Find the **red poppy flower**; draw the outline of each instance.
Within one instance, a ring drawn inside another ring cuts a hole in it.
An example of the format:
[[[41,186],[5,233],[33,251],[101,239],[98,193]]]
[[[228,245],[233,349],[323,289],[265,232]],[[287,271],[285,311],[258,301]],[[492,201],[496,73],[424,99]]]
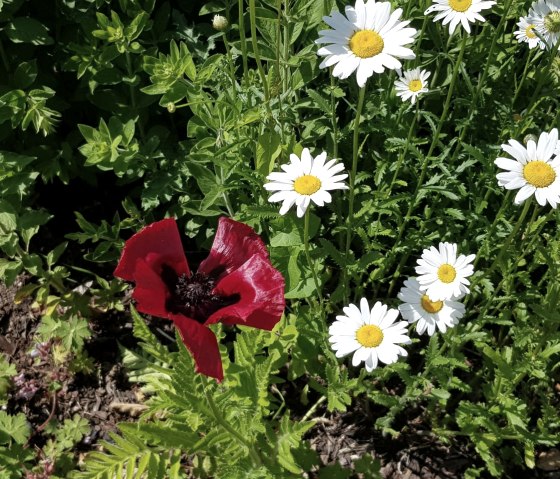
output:
[[[144,313],[173,320],[184,342],[194,357],[197,372],[222,380],[223,372],[217,340],[208,325],[219,322],[229,325],[239,324],[269,330],[279,321],[284,309],[284,277],[271,265],[265,244],[251,227],[228,218],[221,217],[210,254],[200,265],[196,273],[191,273],[183,250],[179,233],[175,220],[170,218],[150,224],[127,240],[114,275],[125,280],[137,283],[131,296],[136,300],[137,310]]]

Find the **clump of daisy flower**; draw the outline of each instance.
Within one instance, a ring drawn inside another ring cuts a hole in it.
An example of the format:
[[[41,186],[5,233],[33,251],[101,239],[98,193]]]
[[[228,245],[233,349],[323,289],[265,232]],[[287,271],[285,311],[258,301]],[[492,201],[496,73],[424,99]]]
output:
[[[532,49],[538,46],[539,48],[544,49],[546,45],[544,42],[539,39],[535,32],[535,24],[531,22],[529,17],[521,17],[517,25],[520,28],[514,32],[515,37],[517,38],[518,42],[523,43],[523,42],[527,43],[530,49]]]
[[[470,281],[466,278],[473,274],[474,269],[471,263],[475,257],[474,253],[468,256],[462,255],[457,256],[457,244],[444,242],[439,244],[439,251],[433,245],[428,249],[424,249],[421,258],[417,260],[418,266],[414,269],[418,275],[417,280],[420,285],[419,289],[427,294],[431,301],[442,301],[450,299],[459,299],[470,291],[468,287]]]
[[[359,87],[365,86],[367,79],[375,73],[382,73],[386,69],[398,69],[402,67],[401,63],[398,59],[415,59],[414,51],[404,46],[413,43],[417,30],[413,28],[406,28],[410,22],[399,20],[402,13],[400,8],[391,13],[391,2],[382,2],[357,0],[354,7],[349,6],[345,7],[345,15],[335,12],[322,18],[333,29],[319,31],[320,38],[314,43],[326,45],[319,49],[317,54],[326,58],[320,63],[320,68],[329,67],[335,65],[332,74],[341,79],[346,79],[355,71]]]
[[[421,335],[426,331],[428,335],[432,336],[438,328],[443,334],[449,328],[454,327],[465,312],[465,306],[461,303],[450,299],[434,301],[424,292],[420,290],[420,283],[414,278],[408,278],[399,292],[398,297],[403,303],[398,308],[402,316],[411,324],[416,323],[417,334]]]
[[[329,191],[348,188],[342,181],[348,177],[347,173],[339,174],[344,169],[344,165],[335,159],[326,162],[327,154],[323,152],[313,159],[308,148],[304,148],[301,155],[301,159],[295,154],[290,154],[290,164],[281,165],[282,172],[274,172],[266,177],[270,182],[264,185],[265,190],[277,191],[269,198],[269,202],[283,202],[279,213],[284,216],[295,203],[297,210],[297,217],[303,217],[311,201],[320,206],[332,202],[332,197]]]
[[[409,100],[414,105],[418,96],[422,93],[425,93],[429,91],[427,87],[427,80],[431,73],[425,70],[421,70],[419,67],[412,70],[404,71],[402,76],[395,82],[395,88],[397,92],[397,96],[401,97],[403,102]]]
[[[510,139],[508,144],[502,144],[502,148],[515,159],[500,157],[493,161],[498,167],[506,171],[497,174],[498,184],[509,190],[519,189],[514,201],[515,204],[521,204],[533,194],[540,206],[545,206],[547,202],[554,208],[560,203],[560,143],[558,139],[558,131],[555,127],[550,133],[542,132],[536,143],[533,139],[528,140],[526,148],[516,140]]]
[[[329,328],[330,341],[338,359],[354,352],[352,359],[352,365],[357,366],[364,361],[367,372],[371,372],[377,367],[379,362],[386,364],[391,364],[397,361],[399,355],[407,357],[407,351],[398,344],[409,344],[411,341],[407,334],[407,321],[395,322],[399,314],[398,310],[389,308],[378,300],[370,310],[367,299],[362,297],[359,308],[353,304],[343,308],[344,315],[339,315]]]
[[[450,36],[454,31],[460,22],[467,33],[471,33],[469,21],[473,23],[477,20],[485,23],[485,19],[480,14],[480,12],[493,6],[497,2],[493,1],[471,0],[434,0],[432,5],[423,13],[427,15],[435,11],[439,12],[434,18],[434,22],[441,20],[443,25],[449,24],[449,30]]]
[[[529,12],[530,21],[534,24],[537,31],[544,39],[548,47],[552,49],[560,39],[560,0],[541,0],[534,2]]]

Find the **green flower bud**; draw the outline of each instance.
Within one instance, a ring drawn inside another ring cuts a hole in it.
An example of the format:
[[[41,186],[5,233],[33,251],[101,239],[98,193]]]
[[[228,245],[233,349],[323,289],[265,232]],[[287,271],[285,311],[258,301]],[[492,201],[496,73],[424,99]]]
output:
[[[213,18],[212,23],[213,28],[218,31],[222,32],[226,31],[229,25],[228,20],[224,16],[216,14]]]

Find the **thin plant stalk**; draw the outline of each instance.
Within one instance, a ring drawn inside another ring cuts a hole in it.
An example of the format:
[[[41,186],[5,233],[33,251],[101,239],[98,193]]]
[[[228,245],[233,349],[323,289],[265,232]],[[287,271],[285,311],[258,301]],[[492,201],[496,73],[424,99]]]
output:
[[[304,217],[304,248],[306,259],[311,270],[314,283],[317,294],[319,301],[321,310],[322,312],[323,299],[320,285],[315,267],[315,264],[312,259],[310,254],[309,241],[309,234],[310,212],[310,208],[307,208]]]
[[[504,8],[504,11],[497,28],[493,37],[482,74],[476,88],[475,93],[472,98],[469,110],[470,112],[468,121],[464,122],[452,155],[449,163],[453,165],[460,152],[462,144],[470,125],[471,125],[480,94],[485,83],[490,67],[494,58],[494,51],[497,44],[497,40],[500,35],[501,30],[504,28],[507,16],[513,0],[508,0]]]
[[[349,199],[347,223],[345,254],[345,258],[348,260],[351,243],[352,239],[352,226],[354,215],[355,183],[356,179],[359,148],[359,133],[361,116],[364,103],[367,84],[359,90],[358,102],[354,124],[353,141],[352,166],[349,179]],[[347,270],[345,267],[343,271],[345,300],[348,301],[348,275]]]
[[[248,60],[246,40],[245,34],[244,19],[244,0],[238,0],[238,22],[239,28],[240,44],[242,56],[243,72],[243,79],[245,84],[247,84],[248,78]]]
[[[452,76],[443,110],[427,154],[423,161],[419,178],[414,191],[413,198],[410,202],[407,211],[403,220],[399,227],[396,240],[395,245],[399,244],[410,219],[416,203],[427,172],[428,164],[438,142],[439,136],[447,117],[460,67],[465,52],[468,35],[463,34],[459,54],[453,69]],[[403,255],[391,282],[388,293],[390,295],[396,284],[399,270],[408,258],[408,255]]]
[[[256,24],[256,15],[255,0],[249,0],[250,23],[251,37],[255,59],[261,80],[263,85],[265,100],[268,109],[270,108],[269,101],[270,97],[269,94],[269,90],[267,78],[263,68],[259,52],[257,39]]]

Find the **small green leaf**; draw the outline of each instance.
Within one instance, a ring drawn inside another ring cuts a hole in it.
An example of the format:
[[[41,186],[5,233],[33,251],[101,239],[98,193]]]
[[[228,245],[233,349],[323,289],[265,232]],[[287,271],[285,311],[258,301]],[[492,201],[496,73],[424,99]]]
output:
[[[47,28],[37,20],[29,17],[20,17],[14,19],[3,28],[7,36],[15,43],[30,43],[34,45],[50,45],[54,43],[54,40],[49,36]]]

